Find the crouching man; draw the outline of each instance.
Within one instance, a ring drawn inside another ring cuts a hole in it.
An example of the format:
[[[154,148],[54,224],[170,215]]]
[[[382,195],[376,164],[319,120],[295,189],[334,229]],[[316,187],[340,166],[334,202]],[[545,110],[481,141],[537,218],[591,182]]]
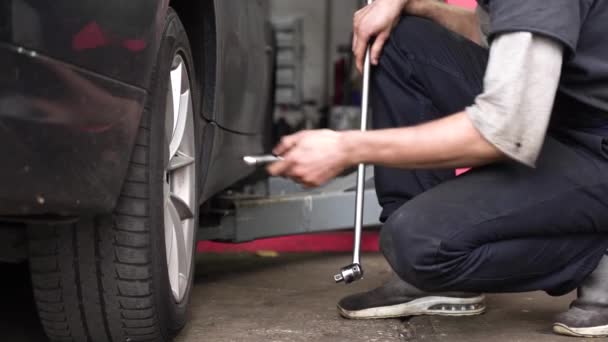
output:
[[[308,186],[321,185],[351,166],[362,163],[374,164],[377,195],[383,209],[382,218],[381,248],[396,276],[378,289],[344,298],[337,307],[343,316],[356,319],[396,317],[428,314],[453,315],[476,315],[485,309],[483,293],[543,291],[558,296],[579,288],[579,296],[570,309],[558,317],[553,329],[558,333],[579,336],[608,336],[608,259],[604,256],[608,247],[608,0],[480,0],[476,14],[433,0],[378,0],[355,14],[354,52],[361,70],[366,47],[372,42],[373,81],[372,105],[375,131],[365,132],[306,131],[284,138],[274,151],[285,159],[268,167],[271,174],[290,177]],[[473,167],[471,172],[456,178],[454,168]]]

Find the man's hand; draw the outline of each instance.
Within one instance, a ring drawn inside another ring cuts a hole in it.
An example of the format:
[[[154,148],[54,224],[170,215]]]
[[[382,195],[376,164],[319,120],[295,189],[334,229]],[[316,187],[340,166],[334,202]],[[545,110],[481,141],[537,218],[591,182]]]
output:
[[[366,50],[371,39],[375,37],[375,40],[371,50],[371,61],[373,65],[377,65],[384,45],[389,37],[392,30],[398,22],[408,2],[417,0],[375,0],[372,4],[365,7],[355,13],[354,18],[353,52],[356,58],[356,64],[359,71],[362,72]]]
[[[281,176],[291,178],[300,183],[308,187],[317,187],[322,185],[337,176],[352,164],[350,160],[342,138],[342,133],[336,132],[329,130],[320,130],[316,131],[305,131],[289,136],[282,138],[280,144],[272,151],[275,155],[283,157],[283,161],[277,162],[269,166],[267,170],[272,176]]]

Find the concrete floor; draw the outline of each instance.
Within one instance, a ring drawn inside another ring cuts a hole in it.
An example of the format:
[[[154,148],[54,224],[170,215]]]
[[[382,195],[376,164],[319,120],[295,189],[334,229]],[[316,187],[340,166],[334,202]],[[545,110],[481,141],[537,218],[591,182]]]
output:
[[[334,285],[331,278],[335,271],[349,262],[348,255],[284,255],[277,258],[265,258],[248,255],[206,255],[198,258],[198,271],[193,297],[190,323],[178,338],[177,342],[205,341],[218,342],[249,341],[256,342],[269,341],[284,342],[317,341],[321,342],[446,341],[512,342],[521,341],[547,342],[586,341],[584,340],[557,337],[550,332],[553,316],[568,306],[571,297],[552,298],[540,293],[512,295],[491,295],[488,300],[489,310],[485,315],[472,318],[459,318],[421,317],[408,320],[348,321],[340,318],[335,311],[335,303],[344,295],[376,286],[389,275],[388,267],[380,255],[365,255],[366,280],[352,286]],[[16,276],[4,277],[0,300],[0,341],[21,342],[33,342],[44,341],[27,284],[27,269],[11,266],[2,266],[3,274]],[[608,339],[596,339],[592,341],[608,341]]]

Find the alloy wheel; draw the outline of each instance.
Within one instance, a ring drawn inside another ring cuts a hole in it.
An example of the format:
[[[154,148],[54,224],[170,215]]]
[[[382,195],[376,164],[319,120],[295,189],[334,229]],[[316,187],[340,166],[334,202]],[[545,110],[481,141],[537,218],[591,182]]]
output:
[[[174,58],[170,75],[170,82],[167,92],[167,98],[165,127],[168,144],[168,163],[165,170],[164,197],[164,225],[167,266],[170,285],[175,301],[179,303],[183,300],[188,287],[193,260],[193,253],[195,234],[196,192],[195,133],[194,129],[193,106],[191,92],[191,82],[185,62],[181,55],[177,54]]]

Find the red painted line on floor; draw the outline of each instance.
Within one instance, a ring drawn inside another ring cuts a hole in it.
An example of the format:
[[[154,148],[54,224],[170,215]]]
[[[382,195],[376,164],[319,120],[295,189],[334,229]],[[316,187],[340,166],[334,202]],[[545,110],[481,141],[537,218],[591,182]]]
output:
[[[262,250],[267,250],[279,252],[352,252],[353,244],[353,232],[341,232],[335,233],[308,235],[275,238],[271,239],[264,239],[256,241],[238,244],[207,242],[202,242],[198,244],[197,252],[219,253],[226,252],[254,252]],[[363,235],[361,248],[363,252],[374,252],[378,251],[378,231],[372,232],[364,232]]]

